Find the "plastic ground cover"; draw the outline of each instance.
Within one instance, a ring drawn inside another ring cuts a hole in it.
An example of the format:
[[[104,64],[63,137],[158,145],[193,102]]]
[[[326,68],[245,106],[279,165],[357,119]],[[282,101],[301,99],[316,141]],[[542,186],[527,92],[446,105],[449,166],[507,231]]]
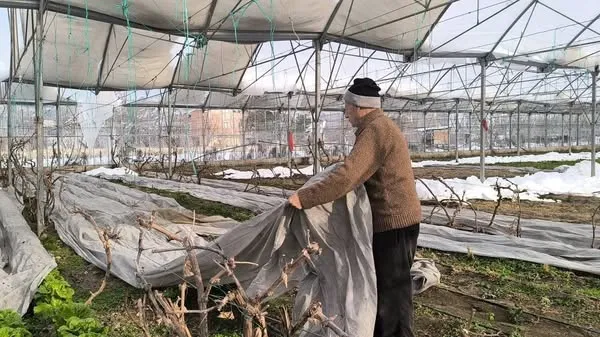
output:
[[[138,217],[148,219],[153,212],[157,223],[182,237],[189,236],[196,245],[219,246],[227,256],[233,256],[239,261],[255,262],[257,266],[240,264],[236,269],[236,274],[251,297],[264,292],[281,274],[282,268],[311,242],[317,242],[323,253],[313,259],[313,263],[296,270],[288,280],[288,287],[298,287],[293,317],[298,318],[313,301],[321,301],[325,315],[335,318],[336,324],[353,336],[372,335],[376,305],[376,284],[371,244],[372,237],[370,205],[363,187],[332,203],[308,210],[299,211],[282,202],[250,220],[240,224],[225,218],[217,217],[206,218],[198,216],[194,227],[191,213],[180,206],[172,199],[146,193],[100,179],[81,175],[65,175],[57,191],[61,195],[57,200],[53,218],[59,237],[85,259],[102,269],[106,269],[106,255],[94,225],[76,211],[82,211],[92,216],[98,226],[118,233],[112,248],[112,273],[133,286],[142,287],[147,283],[157,287],[179,284],[185,278],[183,274],[185,252],[175,251],[153,254],[152,249],[164,249],[181,247],[178,242],[168,241],[166,237],[154,231],[142,230],[142,252],[138,261],[140,229],[135,225]],[[433,264],[427,261],[418,261],[413,268],[413,277],[417,293],[439,282],[439,273]],[[198,250],[196,256],[206,282],[220,270],[214,261],[218,256],[211,252]],[[326,336],[332,334],[308,323],[306,335],[311,331]],[[214,241],[208,242],[201,235],[218,236]],[[274,296],[286,289],[280,286]],[[229,200],[235,204],[234,197],[230,195]],[[226,284],[232,280],[222,279]]]
[[[38,238],[32,231],[26,221],[21,214],[19,206],[7,190],[0,190],[0,309],[12,309],[23,315],[27,312],[29,305],[42,281],[56,265],[54,258],[48,254]]]

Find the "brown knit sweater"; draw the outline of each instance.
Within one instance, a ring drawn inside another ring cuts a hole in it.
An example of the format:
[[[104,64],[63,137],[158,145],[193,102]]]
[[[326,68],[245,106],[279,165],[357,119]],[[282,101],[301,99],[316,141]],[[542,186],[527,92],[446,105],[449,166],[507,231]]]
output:
[[[364,183],[372,209],[374,232],[381,232],[394,229],[407,227],[420,222],[421,218],[421,207],[416,191],[415,182],[407,143],[401,131],[391,119],[384,115],[383,111],[377,109],[367,114],[360,122],[356,132],[356,139],[353,149],[345,161],[328,175],[325,179],[310,185],[305,186],[298,190],[298,195],[303,208],[310,208],[333,201],[345,195],[359,185]]]

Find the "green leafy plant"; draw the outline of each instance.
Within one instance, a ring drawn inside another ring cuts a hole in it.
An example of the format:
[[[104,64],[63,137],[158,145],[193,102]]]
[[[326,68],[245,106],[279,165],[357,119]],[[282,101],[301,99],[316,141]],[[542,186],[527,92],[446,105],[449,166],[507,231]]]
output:
[[[36,305],[33,312],[42,319],[52,323],[56,331],[58,337],[106,337],[108,329],[104,327],[98,320],[92,317],[93,313],[90,307],[83,303],[73,301],[74,291],[67,281],[55,269],[46,278],[40,287],[36,296]]]
[[[57,331],[58,333],[58,337],[105,337],[108,329],[102,326],[100,322],[94,318],[88,318],[70,317],[67,321],[65,325],[60,326]]]
[[[9,327],[13,328],[22,327],[24,326],[20,316],[18,313],[12,310],[1,310],[0,313],[0,326],[3,327]]]
[[[0,310],[0,337],[32,337],[32,335],[25,327],[19,314],[12,310]]]
[[[23,328],[0,327],[0,337],[32,337],[32,335],[27,329]]]
[[[49,303],[53,301],[73,301],[74,290],[65,279],[61,276],[57,270],[53,270],[45,279],[41,286],[40,286],[36,295],[36,302]]]
[[[50,303],[42,303],[37,305],[34,309],[34,314],[39,315],[44,319],[52,321],[56,326],[60,326],[66,324],[69,318],[75,317],[84,319],[92,317],[92,311],[89,306],[82,303],[68,302],[62,302],[55,300]]]

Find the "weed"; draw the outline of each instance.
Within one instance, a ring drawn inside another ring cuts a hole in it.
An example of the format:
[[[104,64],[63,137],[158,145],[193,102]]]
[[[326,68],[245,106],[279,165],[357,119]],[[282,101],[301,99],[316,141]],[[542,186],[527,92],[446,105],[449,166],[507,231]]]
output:
[[[196,213],[209,216],[218,215],[230,218],[239,221],[245,221],[250,219],[255,216],[252,212],[246,209],[232,206],[217,202],[196,198],[187,193],[181,192],[175,192],[140,186],[132,184],[127,184],[122,182],[114,181],[116,183],[145,192],[171,198],[175,200],[183,207],[189,210],[196,211]]]
[[[520,167],[533,168],[541,170],[552,170],[558,167],[563,165],[567,165],[571,166],[581,161],[582,160],[574,160],[572,161],[554,161],[532,162],[521,162],[517,161],[508,163],[492,164],[492,166],[501,166]]]
[[[511,323],[516,324],[522,324],[524,321],[524,315],[523,310],[524,309],[516,307],[518,308],[511,308],[509,311],[509,316]]]
[[[587,288],[579,289],[578,288],[577,293],[584,296],[588,296],[596,299],[600,299],[600,287],[595,287],[591,288]]]
[[[509,337],[525,337],[522,334],[520,329],[519,328],[515,328],[510,334]]]
[[[550,308],[552,304],[552,302],[549,297],[543,296],[541,299],[541,303],[540,303],[542,312],[543,311],[548,311]]]
[[[518,321],[522,318],[522,310],[538,313],[561,319],[572,316],[571,323],[589,326],[600,326],[600,318],[592,313],[598,312],[598,300],[600,296],[600,279],[596,277],[577,275],[572,272],[549,266],[515,260],[480,257],[473,258],[465,254],[451,254],[428,250],[420,250],[419,254],[424,257],[434,259],[440,268],[443,274],[447,275],[445,283],[452,286],[463,288],[465,284],[469,284],[469,293],[487,299],[505,302],[510,302],[521,308],[513,310],[513,320]],[[446,272],[447,268],[453,272]],[[579,314],[573,316],[574,311]]]

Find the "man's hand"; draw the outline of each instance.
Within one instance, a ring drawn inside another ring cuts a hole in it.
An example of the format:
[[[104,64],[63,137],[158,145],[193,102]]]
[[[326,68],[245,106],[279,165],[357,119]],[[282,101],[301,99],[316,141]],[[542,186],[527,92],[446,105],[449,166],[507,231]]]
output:
[[[290,204],[292,206],[298,209],[302,209],[302,207],[301,202],[297,193],[294,193],[289,197],[288,201]]]

